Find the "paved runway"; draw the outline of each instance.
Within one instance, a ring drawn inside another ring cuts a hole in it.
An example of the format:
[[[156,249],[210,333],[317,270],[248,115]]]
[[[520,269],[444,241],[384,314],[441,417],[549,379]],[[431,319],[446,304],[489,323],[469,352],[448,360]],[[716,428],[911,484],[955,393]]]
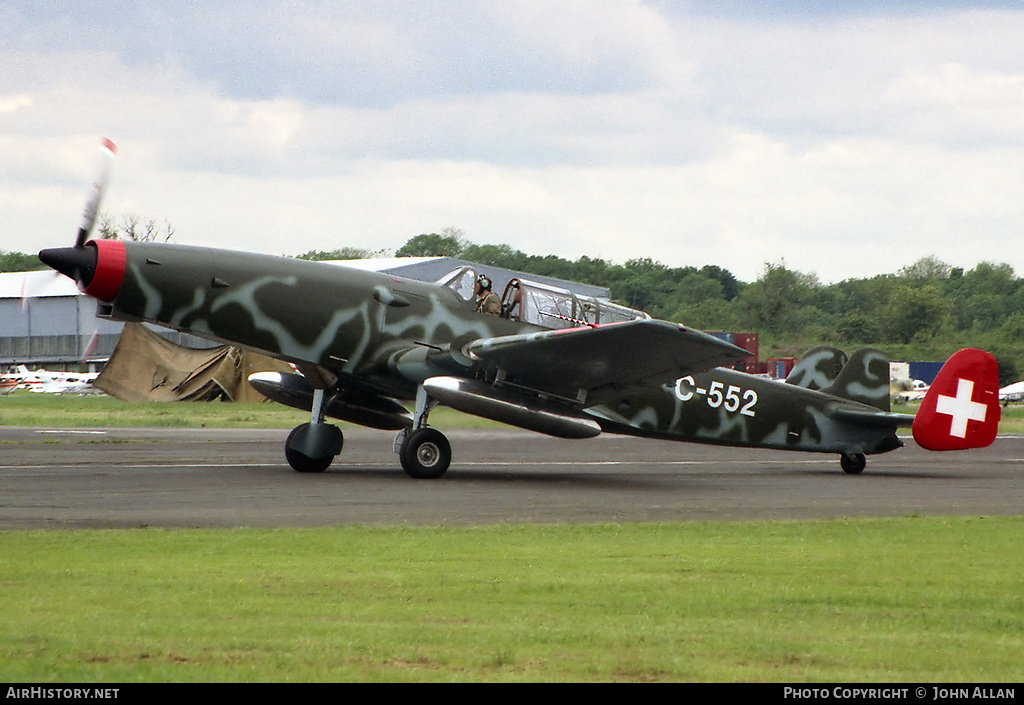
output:
[[[187,429],[133,428],[89,431],[0,427],[0,529],[35,528],[164,526],[168,527],[313,526],[359,523],[462,525],[489,523],[670,521],[704,519],[789,519],[848,516],[965,515],[1021,514],[1024,507],[1024,437],[1000,437],[991,448],[963,453],[928,453],[907,440],[908,447],[870,459],[864,475],[847,477],[839,468],[837,456],[746,450],[608,436],[582,441],[566,441],[515,430],[469,430],[449,432],[455,456],[452,467],[441,480],[415,481],[404,475],[392,450],[394,433],[346,428],[345,450],[328,472],[318,475],[295,474],[283,460],[284,430]]]

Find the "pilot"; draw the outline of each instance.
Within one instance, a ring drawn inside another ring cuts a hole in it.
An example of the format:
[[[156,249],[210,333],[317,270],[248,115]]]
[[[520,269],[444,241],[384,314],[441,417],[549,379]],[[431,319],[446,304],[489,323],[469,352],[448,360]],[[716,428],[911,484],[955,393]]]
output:
[[[482,274],[478,276],[476,283],[476,292],[477,300],[476,311],[491,315],[499,315],[501,311],[501,307],[500,298],[492,290],[492,281],[485,275]]]

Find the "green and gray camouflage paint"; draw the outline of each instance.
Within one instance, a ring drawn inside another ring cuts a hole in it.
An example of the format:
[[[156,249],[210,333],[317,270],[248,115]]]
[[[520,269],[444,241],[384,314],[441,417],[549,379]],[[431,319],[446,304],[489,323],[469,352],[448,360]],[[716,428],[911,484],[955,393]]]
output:
[[[126,243],[127,260],[121,289],[104,310],[114,319],[145,321],[265,353],[304,366],[315,365],[338,376],[334,390],[411,401],[424,380],[444,375],[494,382],[557,410],[594,417],[607,432],[704,443],[854,454],[882,453],[902,446],[895,428],[908,425],[911,417],[888,413],[888,364],[883,354],[871,349],[856,352],[848,362],[840,351],[824,347],[810,352],[785,384],[720,367],[671,376],[615,385],[615,369],[594,372],[602,382],[591,389],[559,386],[566,374],[540,374],[549,363],[556,370],[587,367],[591,362],[586,331],[516,369],[499,367],[487,356],[489,340],[509,336],[551,336],[543,327],[476,313],[473,299],[460,296],[456,289],[333,265],[264,255],[160,244]],[[695,343],[723,364],[741,354],[693,336]],[[632,366],[642,369],[656,352],[637,348],[627,351]],[[675,324],[647,320],[645,329]],[[624,379],[634,371],[622,369]]]

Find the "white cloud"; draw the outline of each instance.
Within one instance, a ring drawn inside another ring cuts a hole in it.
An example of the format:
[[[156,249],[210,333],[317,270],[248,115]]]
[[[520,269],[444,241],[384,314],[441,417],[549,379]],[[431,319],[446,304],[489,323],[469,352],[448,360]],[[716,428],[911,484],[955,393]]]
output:
[[[12,113],[20,109],[31,106],[33,102],[31,97],[25,94],[17,94],[19,95],[0,96],[0,114],[7,113]]]
[[[929,253],[966,268],[981,260],[1004,260],[1024,272],[1024,255],[1015,244],[1024,209],[1024,57],[1019,50],[1024,12],[1016,11],[791,12],[767,16],[634,0],[556,3],[522,0],[496,4],[465,0],[429,10],[419,3],[323,3],[204,5],[191,12],[165,3],[133,3],[125,16],[68,5],[13,2],[0,13],[0,151],[0,221],[5,249],[33,250],[70,240],[77,225],[100,136],[111,136],[122,149],[106,208],[173,221],[176,241],[279,253],[338,247],[397,248],[413,235],[455,225],[474,242],[509,244],[530,253],[627,259],[649,256],[675,266],[718,264],[751,281],[767,261],[778,261],[828,280],[890,272]]]

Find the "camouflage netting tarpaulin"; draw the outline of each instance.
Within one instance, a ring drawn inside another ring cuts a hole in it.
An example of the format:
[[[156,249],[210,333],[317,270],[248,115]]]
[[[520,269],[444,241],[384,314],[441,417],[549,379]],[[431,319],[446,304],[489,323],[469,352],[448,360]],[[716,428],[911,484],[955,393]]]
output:
[[[250,373],[265,371],[292,371],[287,364],[269,357],[227,346],[204,349],[187,348],[164,339],[141,324],[130,323],[125,326],[110,360],[94,383],[97,388],[118,399],[125,401],[210,401],[220,399],[235,401],[258,401],[264,398],[247,383]]]

